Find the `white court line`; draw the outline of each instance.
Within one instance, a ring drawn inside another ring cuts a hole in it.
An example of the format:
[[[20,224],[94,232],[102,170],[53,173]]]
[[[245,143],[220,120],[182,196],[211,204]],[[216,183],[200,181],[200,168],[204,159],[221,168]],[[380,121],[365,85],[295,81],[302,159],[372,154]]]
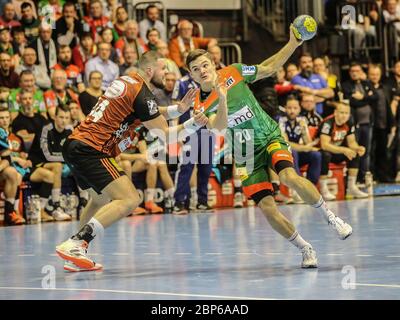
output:
[[[396,288],[400,289],[400,285],[381,284],[376,284],[360,283],[349,283],[349,285],[361,286],[372,287],[381,287],[392,288]]]
[[[270,298],[245,297],[231,296],[209,295],[198,294],[184,293],[157,292],[148,291],[136,291],[120,290],[98,289],[64,288],[51,288],[47,289],[43,288],[21,287],[0,287],[0,290],[18,290],[49,291],[76,291],[93,292],[112,293],[131,294],[154,295],[165,295],[169,296],[190,297],[208,298],[217,299],[224,299],[247,300],[276,300],[278,299]]]
[[[400,258],[400,256],[396,255],[390,255],[385,257],[389,258]]]
[[[22,257],[32,257],[36,255],[34,254],[20,254],[17,256]]]

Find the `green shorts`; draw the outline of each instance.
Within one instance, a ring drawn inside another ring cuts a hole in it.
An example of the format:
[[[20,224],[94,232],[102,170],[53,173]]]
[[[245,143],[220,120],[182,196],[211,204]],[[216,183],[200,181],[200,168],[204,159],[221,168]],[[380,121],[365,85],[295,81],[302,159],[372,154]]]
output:
[[[268,170],[269,167],[276,171],[276,166],[279,162],[284,161],[284,166],[279,168],[282,169],[288,167],[293,167],[293,158],[290,149],[290,145],[282,138],[273,141],[259,151],[255,153],[254,160],[254,164],[251,173],[248,163],[245,167],[237,163],[237,172],[240,176],[242,181],[243,191],[247,197],[251,197],[256,194],[261,192],[265,195],[273,195],[273,188]]]

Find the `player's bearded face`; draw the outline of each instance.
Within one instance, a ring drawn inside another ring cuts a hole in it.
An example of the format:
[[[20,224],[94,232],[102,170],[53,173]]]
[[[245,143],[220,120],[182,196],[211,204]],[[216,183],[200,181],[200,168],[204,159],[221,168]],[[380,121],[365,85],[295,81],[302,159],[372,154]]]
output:
[[[159,87],[163,87],[165,84],[166,65],[165,64],[162,60],[158,60],[156,65],[155,65],[153,77],[152,77],[151,81],[155,86]]]

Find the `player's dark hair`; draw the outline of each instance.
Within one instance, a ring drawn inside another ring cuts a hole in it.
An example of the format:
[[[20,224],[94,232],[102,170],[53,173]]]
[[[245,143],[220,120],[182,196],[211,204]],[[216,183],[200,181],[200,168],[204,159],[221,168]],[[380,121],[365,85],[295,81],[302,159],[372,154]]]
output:
[[[64,14],[65,8],[69,7],[73,7],[75,10],[75,5],[72,1],[68,1],[64,3],[62,11]]]
[[[69,106],[68,106],[64,104],[59,104],[56,108],[55,113],[56,117],[59,113],[59,112],[63,111],[64,112],[70,112],[70,110]]]
[[[362,64],[356,61],[352,61],[354,62],[351,62],[349,69],[349,70],[354,67],[359,66],[362,70]]]
[[[32,3],[27,2],[23,2],[20,7],[21,9],[21,11],[29,7],[33,9],[32,5],[30,4]]]
[[[92,71],[91,71],[89,75],[89,81],[90,81],[93,75],[96,74],[96,73],[101,75],[102,77],[103,75],[100,71],[96,70]]]
[[[148,51],[141,56],[138,62],[138,64],[139,68],[143,70],[148,66],[155,63],[158,59],[162,59],[164,58],[161,54],[156,51]]]
[[[10,113],[10,111],[8,107],[6,106],[0,106],[0,112],[6,112]]]
[[[212,63],[213,61],[212,57],[208,51],[201,49],[195,49],[189,53],[186,59],[186,65],[189,70],[190,68],[190,64],[197,59],[202,56],[206,56]]]
[[[149,34],[154,31],[156,31],[158,34],[159,38],[161,37],[160,32],[159,30],[153,27],[154,28],[149,28],[146,33],[146,38],[148,39]]]
[[[290,101],[299,101],[299,100],[297,96],[293,94],[289,94],[286,99],[286,104]]]
[[[311,53],[307,52],[303,52],[299,57],[299,63],[300,61],[303,57],[308,57],[312,59],[313,59],[313,55],[312,57]]]
[[[153,8],[157,8],[158,10],[158,7],[156,5],[152,4],[148,6],[147,6],[145,10],[146,14],[148,14],[149,10]]]
[[[30,70],[26,69],[28,70],[23,70],[20,74],[20,79],[25,75],[33,75],[34,77],[34,73]]]

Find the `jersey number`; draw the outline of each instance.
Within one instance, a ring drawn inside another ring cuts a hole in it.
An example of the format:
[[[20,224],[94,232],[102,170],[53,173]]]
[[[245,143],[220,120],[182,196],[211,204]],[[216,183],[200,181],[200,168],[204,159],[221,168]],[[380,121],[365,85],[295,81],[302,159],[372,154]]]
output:
[[[246,141],[250,141],[252,138],[248,130],[246,129],[242,129],[244,130],[235,130],[235,135],[237,139],[238,139],[240,143],[245,143]]]
[[[95,106],[93,108],[89,115],[90,118],[91,116],[91,121],[94,122],[96,122],[101,119],[105,110],[109,104],[110,103],[109,100],[99,100]]]

